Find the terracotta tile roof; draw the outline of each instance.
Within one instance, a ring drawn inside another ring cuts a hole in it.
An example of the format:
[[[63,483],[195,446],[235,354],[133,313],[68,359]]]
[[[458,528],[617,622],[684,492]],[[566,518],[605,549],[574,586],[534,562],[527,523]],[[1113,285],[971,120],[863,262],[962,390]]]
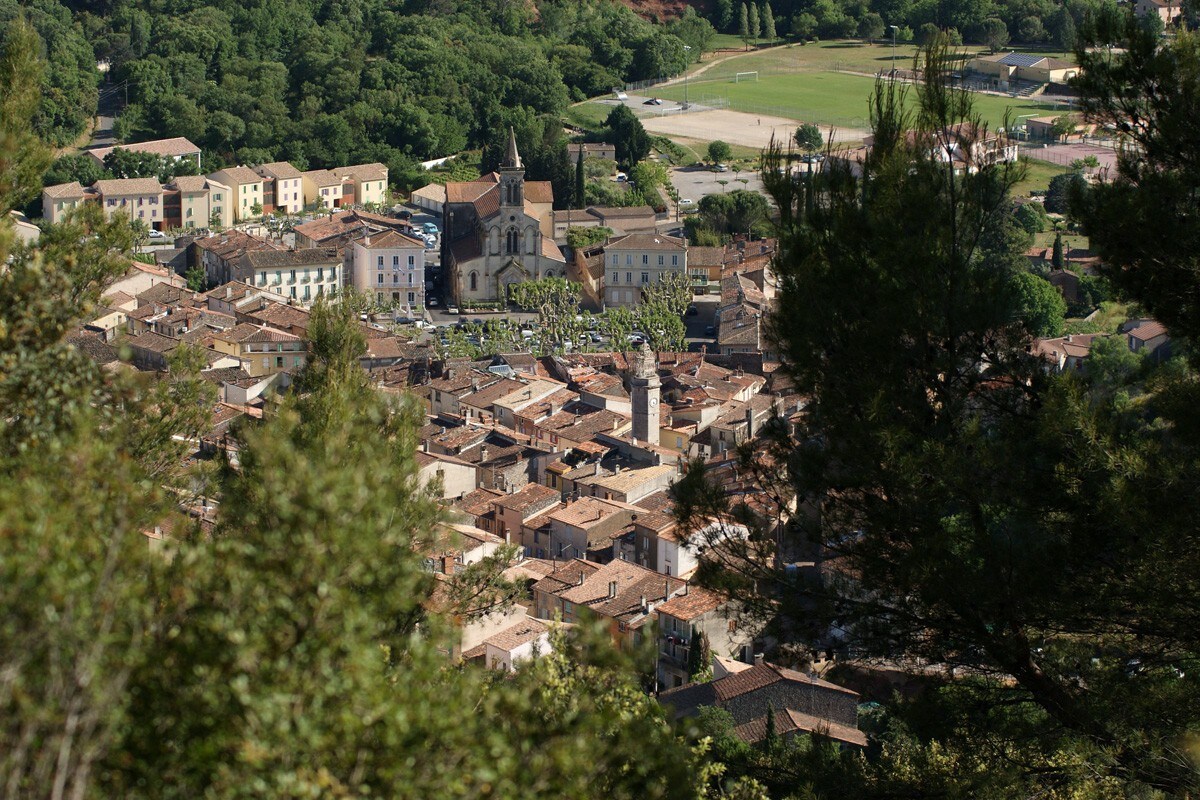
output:
[[[655,216],[655,212],[652,206],[646,205],[640,206],[616,207],[591,207],[587,210],[591,213],[599,215],[606,219],[614,219],[633,218],[649,216],[651,217]]]
[[[1034,354],[1048,359],[1057,360],[1059,354],[1067,357],[1086,358],[1094,341],[1098,338],[1106,338],[1109,334],[1098,333],[1096,334],[1077,334],[1051,339],[1035,339],[1033,345]]]
[[[251,323],[242,323],[230,329],[214,334],[213,339],[234,343],[287,342],[301,341],[299,337],[281,330]]]
[[[388,229],[377,233],[367,233],[361,230],[352,235],[355,243],[367,249],[384,249],[415,248],[424,249],[424,242],[395,230]]]
[[[685,593],[679,594],[657,607],[657,611],[662,614],[666,614],[681,620],[690,621],[719,608],[729,601],[726,596],[702,587],[689,585]]]
[[[248,252],[263,250],[274,250],[278,249],[277,245],[263,239],[235,230],[231,230],[201,239],[197,239],[194,243],[198,248],[212,252],[223,259],[231,261]]]
[[[262,176],[277,179],[293,179],[300,178],[302,174],[298,169],[288,162],[273,162],[261,165],[255,168],[255,172]]]
[[[119,179],[97,180],[92,187],[102,195],[114,195],[118,196],[131,195],[149,195],[162,193],[162,187],[156,178],[133,178],[129,179]]]
[[[541,622],[535,619],[525,619],[515,625],[489,637],[485,640],[485,644],[510,652],[537,639],[548,632],[549,628]]]
[[[678,592],[686,585],[682,580],[661,574],[627,561],[615,560],[602,566],[576,559],[562,565],[559,569],[534,585],[534,590],[551,594],[576,605],[585,607],[599,615],[616,619],[633,627],[642,624],[657,604]]]
[[[340,266],[343,258],[338,248],[310,248],[298,250],[256,250],[247,252],[241,257],[244,263],[255,269],[272,268],[287,268],[301,266],[323,265]]]
[[[626,510],[619,506],[594,497],[584,497],[550,513],[549,518],[558,522],[585,530],[590,527]]]
[[[216,181],[232,186],[260,183],[263,181],[263,177],[249,167],[243,166],[235,166],[216,171],[210,175]]]
[[[553,239],[546,237],[542,237],[541,242],[541,255],[546,258],[565,263],[565,257],[560,249]]]
[[[84,197],[86,194],[84,187],[77,181],[54,185],[43,188],[43,194],[52,199],[75,199]]]
[[[135,336],[128,337],[125,341],[134,347],[157,353],[166,353],[181,344],[179,339],[161,335],[152,331],[145,331]]]
[[[450,182],[445,185],[446,193],[446,203],[475,203],[482,195],[490,190],[497,189],[496,181],[484,180],[466,182]]]
[[[1166,334],[1167,330],[1161,323],[1151,320],[1147,320],[1142,322],[1135,327],[1127,331],[1127,335],[1144,342]]]
[[[708,247],[688,246],[688,262],[690,267],[711,266],[722,266],[725,262],[725,249],[722,247]]]
[[[119,148],[135,152],[148,153],[163,156],[179,156],[196,154],[200,153],[200,148],[185,137],[175,137],[164,139],[118,145],[112,148],[106,148],[107,152]],[[92,153],[98,152],[93,149]]]
[[[275,327],[284,328],[290,328],[307,329],[310,317],[310,312],[301,308],[276,302],[268,302],[261,308],[247,314],[252,318]]]
[[[452,505],[470,516],[477,517],[491,510],[493,501],[504,496],[502,492],[484,488],[479,488],[465,495]]]
[[[345,178],[349,177],[359,181],[386,181],[388,177],[388,169],[384,164],[377,162],[334,168],[331,173],[340,178]]]
[[[561,493],[557,490],[535,483],[529,483],[513,494],[503,495],[492,502],[495,506],[524,513],[530,510],[541,510],[552,502],[560,502]]]
[[[618,474],[588,479],[587,484],[600,487],[611,491],[624,493],[659,479],[664,476],[677,474],[678,470],[677,466],[664,464],[644,468],[623,470]]]
[[[336,186],[340,186],[342,182],[340,178],[330,171],[321,169],[302,172],[302,177],[311,181],[319,188]]]
[[[199,193],[205,191],[208,186],[208,179],[204,176],[178,176],[172,179],[169,185],[174,187],[177,190],[184,193]]]
[[[553,203],[553,191],[551,182],[547,181],[525,181],[524,186],[524,197],[531,202],[541,204]]]
[[[686,247],[682,239],[661,234],[641,233],[632,233],[611,242],[606,246],[608,250],[681,250],[686,251]]]
[[[834,740],[862,747],[867,745],[867,736],[856,728],[790,709],[774,714],[775,733],[782,736],[791,733],[816,733]],[[765,738],[767,729],[767,717],[763,716],[735,727],[733,733],[745,742],[753,744]]]

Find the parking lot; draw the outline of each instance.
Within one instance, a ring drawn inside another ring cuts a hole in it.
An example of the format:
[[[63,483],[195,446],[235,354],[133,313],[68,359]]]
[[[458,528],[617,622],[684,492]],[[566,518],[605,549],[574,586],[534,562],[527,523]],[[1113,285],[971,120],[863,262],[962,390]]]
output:
[[[759,192],[764,189],[759,172],[752,170],[718,172],[709,167],[684,166],[671,169],[671,180],[679,194],[680,199],[690,199],[698,203],[704,196],[742,189]]]

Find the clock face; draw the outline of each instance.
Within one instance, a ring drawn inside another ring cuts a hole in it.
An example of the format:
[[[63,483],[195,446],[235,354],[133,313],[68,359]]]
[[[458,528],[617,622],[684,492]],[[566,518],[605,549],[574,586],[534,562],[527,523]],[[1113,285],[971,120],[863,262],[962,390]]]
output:
[[[657,406],[658,404],[658,399],[652,396],[649,400],[649,406],[653,408]]]

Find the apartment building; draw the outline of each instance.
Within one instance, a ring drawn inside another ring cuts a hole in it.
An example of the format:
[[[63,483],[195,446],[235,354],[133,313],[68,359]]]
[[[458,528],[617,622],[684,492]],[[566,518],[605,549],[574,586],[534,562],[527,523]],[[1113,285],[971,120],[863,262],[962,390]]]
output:
[[[231,188],[231,197],[232,217],[235,222],[249,219],[255,216],[255,208],[260,207],[258,213],[262,213],[264,178],[253,170],[243,165],[224,169],[213,173],[208,177]]]
[[[237,262],[232,280],[239,280],[261,288],[266,287],[298,304],[307,306],[324,294],[336,294],[341,287],[343,260],[342,254],[337,248],[313,248],[301,250],[268,250],[262,249],[246,252]]]
[[[383,204],[387,192],[388,170],[384,163],[374,163],[335,168],[330,172],[342,181],[341,201],[343,205],[354,204],[362,205],[369,204]]]
[[[311,206],[317,209],[329,209],[342,206],[342,179],[328,170],[318,169],[301,173],[303,197],[305,206]]]
[[[303,210],[304,202],[301,172],[288,162],[273,162],[255,167],[254,171],[263,178],[263,197],[262,204],[264,213],[279,212],[289,214],[298,214]]]
[[[252,377],[259,377],[287,370],[292,371],[302,368],[306,362],[307,352],[307,343],[298,336],[266,326],[243,323],[210,336],[213,350],[241,359],[243,369]]]
[[[375,297],[378,303],[402,307],[408,312],[419,312],[424,308],[425,298],[424,278],[425,272],[425,251],[423,242],[393,230],[385,230],[378,233],[365,232],[351,240],[346,262],[350,272],[346,282],[362,294]]]
[[[221,285],[237,280],[252,284],[253,282],[242,277],[241,259],[246,253],[261,250],[279,251],[279,246],[237,230],[230,230],[208,237],[194,241],[188,251],[188,262],[189,268],[199,265],[204,269],[208,283],[212,285]]]
[[[131,220],[139,220],[152,229],[159,230],[164,229],[163,189],[156,178],[136,178],[132,179],[98,180],[92,187],[102,204],[106,218],[110,220],[115,213],[125,213]]]
[[[179,176],[163,186],[165,228],[205,228],[210,226],[214,219],[224,227],[232,223],[231,210],[225,199],[230,196],[231,188],[204,176]]]
[[[67,213],[81,205],[89,199],[95,199],[95,195],[78,182],[73,182],[45,187],[42,193],[42,214],[44,219],[51,223],[60,223]]]
[[[103,166],[105,157],[115,149],[121,149],[137,153],[147,153],[177,162],[183,159],[191,159],[195,164],[198,172],[201,167],[201,151],[199,147],[184,137],[173,138],[136,143],[122,144],[112,147],[95,148],[85,151],[86,155],[90,156]]]
[[[687,273],[687,248],[685,239],[654,233],[633,233],[612,241],[605,248],[605,284],[603,296],[606,306],[632,306],[640,303],[643,290],[661,281],[671,273]]]

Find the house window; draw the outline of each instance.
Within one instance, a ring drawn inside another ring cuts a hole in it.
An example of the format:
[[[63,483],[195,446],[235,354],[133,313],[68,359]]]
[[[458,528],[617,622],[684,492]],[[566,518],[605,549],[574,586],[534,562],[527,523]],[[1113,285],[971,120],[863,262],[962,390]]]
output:
[[[400,293],[398,292],[394,292],[393,291],[392,296],[393,303],[399,303],[400,301]]]
[[[222,200],[222,196],[219,192],[213,194],[213,200],[218,201]]]
[[[393,273],[392,276],[393,280],[393,284],[398,284],[399,282],[399,274],[397,273]]]
[[[193,208],[189,207],[186,212],[186,217],[191,218],[193,215]]]
[[[377,276],[377,284],[381,286],[384,282],[384,277],[383,273],[378,273]]]
[[[262,361],[262,365],[264,369],[269,368],[270,364],[270,357],[263,357]]]
[[[296,269],[290,270],[289,281],[291,283],[296,283]]]
[[[290,297],[294,299],[297,297],[297,291],[295,286],[290,287]]]
[[[632,254],[626,254],[626,264],[627,266],[632,265],[633,261],[632,258],[633,260]]]
[[[410,305],[415,302],[415,292],[409,292],[407,296],[407,300]]]
[[[631,272],[627,272],[625,281],[628,285],[633,283],[632,273]]]
[[[144,198],[139,197],[138,200],[138,206],[141,207],[144,203]]]
[[[519,253],[519,233],[516,228],[510,228],[506,234],[506,254],[514,254]]]
[[[295,356],[293,359],[293,366],[297,367],[301,366],[302,362],[302,356]]]
[[[311,296],[310,293],[311,285],[304,285],[304,299],[309,300]]]
[[[318,267],[316,281],[320,282],[324,280],[324,271],[322,267]]]
[[[409,255],[407,259],[408,266],[411,267],[415,265],[415,256],[411,255]]]
[[[284,357],[280,356],[276,356],[276,367],[282,369],[284,366]]]
[[[614,285],[619,284],[619,273],[613,272],[610,276],[610,283]]]
[[[477,290],[478,281],[478,277],[476,272],[471,272],[469,276],[469,287],[471,291]]]
[[[645,285],[649,283],[649,273],[644,271],[641,275],[641,284]]]
[[[260,285],[266,285],[267,281],[267,273],[263,270],[260,274]]]
[[[619,257],[616,253],[612,254],[611,261],[612,265],[618,265],[619,261]]]
[[[672,259],[672,266],[678,266],[678,256],[673,254]]]
[[[642,265],[645,265],[644,266],[649,264],[649,258],[648,254],[642,254]]]
[[[377,260],[377,266],[381,268],[384,266],[384,256],[380,255]]]
[[[392,266],[394,267],[398,267],[399,265],[399,256],[397,255],[393,255],[392,260]]]
[[[657,265],[659,266],[663,266],[664,264],[664,256],[662,255],[658,255],[657,260]]]

